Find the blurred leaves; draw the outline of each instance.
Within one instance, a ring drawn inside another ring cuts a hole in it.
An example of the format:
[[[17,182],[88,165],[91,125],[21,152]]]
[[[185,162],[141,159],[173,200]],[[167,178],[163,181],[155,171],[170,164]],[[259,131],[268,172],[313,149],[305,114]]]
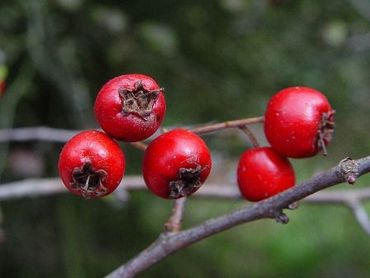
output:
[[[370,152],[368,121],[370,110],[370,32],[369,3],[361,0],[317,1],[303,0],[248,0],[126,1],[42,0],[20,1],[2,0],[0,4],[0,51],[6,55],[8,89],[0,99],[0,127],[47,125],[66,128],[92,128],[96,126],[92,106],[96,93],[108,79],[124,73],[137,72],[151,75],[166,89],[167,111],[165,125],[179,126],[262,115],[268,98],[283,87],[299,85],[311,86],[325,93],[336,110],[336,131],[334,140],[329,149],[331,156],[325,160],[319,157],[293,163],[301,180],[347,156],[358,157]],[[41,276],[29,271],[30,267],[41,269],[44,276],[102,276],[155,239],[169,213],[170,203],[158,200],[146,193],[136,193],[122,206],[110,207],[108,202],[81,202],[71,196],[3,204],[7,239],[1,255],[1,276]],[[265,221],[241,227],[203,242],[168,259],[143,277],[166,276],[186,277],[190,272],[199,277],[243,277],[247,275],[292,276],[299,272],[302,277],[325,276],[364,275],[366,255],[370,247],[350,214],[342,209],[306,207],[296,211],[291,223],[284,227]],[[217,137],[206,137],[216,156],[234,160],[249,145],[237,135],[226,133]],[[197,223],[205,218],[243,205],[217,201],[190,201],[186,217],[187,224]],[[31,143],[20,146],[45,158],[43,176],[55,176],[59,146]],[[128,163],[128,173],[140,173],[142,154],[123,144]],[[0,149],[0,173],[8,164],[8,149],[19,147],[1,144]],[[16,178],[10,170],[2,180]],[[367,185],[369,180],[364,176],[360,184]],[[258,135],[262,136],[262,129],[257,129]]]

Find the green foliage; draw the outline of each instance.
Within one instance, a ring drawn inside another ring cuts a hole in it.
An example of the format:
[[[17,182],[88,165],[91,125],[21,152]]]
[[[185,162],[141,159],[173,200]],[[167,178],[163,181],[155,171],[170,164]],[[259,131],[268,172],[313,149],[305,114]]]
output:
[[[284,86],[307,85],[324,92],[335,107],[337,124],[335,138],[329,149],[331,156],[293,162],[301,180],[310,177],[314,172],[332,165],[345,156],[359,157],[370,152],[368,121],[370,106],[370,71],[369,20],[364,12],[348,0],[328,1],[292,0],[278,1],[256,0],[121,1],[45,0],[16,1],[2,0],[0,4],[0,49],[6,56],[8,90],[0,100],[0,127],[45,125],[62,128],[91,128],[96,126],[92,111],[92,103],[99,88],[110,78],[124,73],[137,72],[152,75],[165,88],[168,107],[165,125],[187,125],[262,115],[268,98]],[[169,213],[171,204],[143,192],[133,194],[128,202],[119,208],[109,197],[103,201],[82,201],[72,196],[63,196],[2,203],[5,237],[0,253],[0,277],[101,277],[148,245],[156,237]],[[310,277],[365,277],[368,273],[369,242],[348,211],[337,207],[314,207],[303,205],[291,214],[290,225],[282,226],[269,221],[262,221],[228,231],[182,251],[146,272],[142,277],[233,277],[274,277],[291,276]],[[41,176],[55,176],[59,146],[46,147],[42,144],[0,144],[0,182],[19,178],[5,161],[9,152],[23,147],[43,156],[48,166]],[[242,206],[245,202],[190,200],[185,225],[190,225]],[[207,138],[215,152],[235,158],[247,145],[237,137],[227,135],[221,138]],[[123,144],[128,158],[128,174],[139,173],[142,155]],[[360,184],[368,186],[368,177],[363,177]],[[364,0],[365,9],[370,7]]]

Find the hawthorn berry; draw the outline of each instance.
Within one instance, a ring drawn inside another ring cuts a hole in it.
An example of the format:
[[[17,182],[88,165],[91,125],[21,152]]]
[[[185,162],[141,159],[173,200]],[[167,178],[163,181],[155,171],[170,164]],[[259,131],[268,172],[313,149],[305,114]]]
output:
[[[321,151],[326,155],[326,147],[332,139],[332,135],[334,128],[334,111],[325,96],[320,92],[314,89],[306,87],[290,87],[280,91],[269,100],[265,114],[264,132],[269,142],[274,149],[284,156],[298,158],[310,157]]]
[[[5,81],[0,81],[0,96],[5,92],[6,86]]]
[[[91,130],[81,132],[70,139],[64,146],[60,154],[58,166],[60,176],[64,184],[68,190],[77,195],[87,198],[95,198],[107,195],[115,190],[119,184],[124,174],[125,168],[125,158],[124,154],[117,143],[103,132]]]
[[[143,177],[148,188],[155,194],[163,198],[170,199],[174,199],[190,195],[199,189],[209,175],[211,168],[211,157],[210,152],[204,141],[197,135],[190,131],[183,129],[175,129],[159,136],[149,144],[144,154],[143,167]]]
[[[241,194],[246,199],[250,201],[259,201],[275,195],[295,185],[295,176],[294,171],[288,159],[280,155],[272,147],[256,147],[258,148],[253,148],[246,151],[242,154],[238,164],[237,173],[237,180]]]
[[[96,119],[104,131],[112,137],[118,140],[131,142],[143,140],[152,135],[159,127],[164,117],[166,106],[164,95],[163,93],[164,89],[159,87],[155,80],[148,76],[141,74],[127,74],[113,78],[104,85],[97,95],[94,108]]]

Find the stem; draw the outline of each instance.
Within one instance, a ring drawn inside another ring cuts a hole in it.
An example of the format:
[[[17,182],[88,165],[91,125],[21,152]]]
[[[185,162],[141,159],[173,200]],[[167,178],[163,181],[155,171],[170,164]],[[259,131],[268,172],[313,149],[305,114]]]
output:
[[[177,199],[174,201],[174,205],[172,211],[172,213],[165,225],[165,230],[168,232],[178,232],[181,230],[181,226],[185,209],[186,197],[182,197],[182,198]]]
[[[248,137],[253,146],[253,147],[257,148],[261,146],[260,145],[257,139],[252,131],[245,125],[245,126],[238,127],[248,136]]]
[[[131,142],[130,145],[140,150],[145,151],[147,147],[147,144],[146,144],[142,142]]]
[[[245,126],[250,124],[261,123],[264,121],[264,117],[262,115],[261,117],[247,118],[236,120],[229,121],[213,124],[206,125],[199,127],[191,129],[190,130],[195,133],[200,134],[210,133],[213,132],[228,128],[238,128],[242,126]]]

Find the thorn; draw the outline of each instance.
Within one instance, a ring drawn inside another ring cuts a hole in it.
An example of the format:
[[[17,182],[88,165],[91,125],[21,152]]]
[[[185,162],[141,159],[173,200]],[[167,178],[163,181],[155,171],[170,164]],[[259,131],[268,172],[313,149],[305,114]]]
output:
[[[299,206],[299,202],[296,202],[289,204],[287,208],[290,210],[294,210],[298,208]]]
[[[289,222],[289,218],[286,214],[281,211],[279,212],[275,215],[275,219],[277,223],[283,224],[287,224]]]

